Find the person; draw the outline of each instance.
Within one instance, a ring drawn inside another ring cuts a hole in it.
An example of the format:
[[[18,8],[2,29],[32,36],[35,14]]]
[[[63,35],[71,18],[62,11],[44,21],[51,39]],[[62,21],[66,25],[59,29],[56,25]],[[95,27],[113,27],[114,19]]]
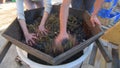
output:
[[[60,32],[59,35],[56,37],[55,42],[56,44],[61,44],[61,43],[64,39],[69,39],[69,36],[68,35],[66,27],[67,27],[67,19],[68,19],[68,14],[70,13],[68,11],[69,11],[69,6],[72,1],[76,1],[77,3],[80,3],[80,2],[78,2],[78,0],[63,0],[63,3],[61,4],[61,8],[60,8]],[[90,20],[93,26],[93,28],[96,24],[99,24],[100,25],[100,21],[98,20],[98,18],[97,18],[97,14],[100,8],[101,8],[101,4],[103,3],[103,0],[96,0],[94,4],[94,10],[93,13],[91,14],[91,19]],[[89,1],[88,5],[91,2],[91,0],[86,0],[86,1]],[[77,6],[78,4],[76,4]],[[80,1],[80,0],[79,1]],[[81,1],[82,1],[82,0]]]
[[[27,29],[25,17],[24,12],[24,7],[23,3],[25,3],[25,5],[27,9],[27,10],[31,10],[37,8],[43,7],[43,3],[44,3],[44,7],[45,7],[43,16],[41,22],[41,24],[40,24],[38,29],[41,31],[39,32],[46,33],[46,29],[44,27],[44,23],[45,23],[49,13],[50,13],[52,7],[51,2],[51,0],[16,0],[17,12],[18,17],[17,15],[17,17],[20,25],[23,31],[23,33],[25,37],[26,42],[27,44],[33,46],[31,45],[35,44],[35,41],[32,39],[37,39],[36,35],[33,33],[29,33],[28,29]]]

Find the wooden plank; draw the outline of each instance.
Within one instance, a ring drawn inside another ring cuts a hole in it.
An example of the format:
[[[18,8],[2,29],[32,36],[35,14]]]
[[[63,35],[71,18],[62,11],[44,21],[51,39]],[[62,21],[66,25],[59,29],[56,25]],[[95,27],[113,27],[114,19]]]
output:
[[[116,49],[112,49],[112,55],[113,59],[112,64],[112,68],[120,68],[119,65],[119,57],[118,50]]]
[[[101,57],[100,55],[101,59],[100,57],[100,67],[103,68],[107,68],[107,64],[104,58],[100,52]]]
[[[112,68],[112,62],[109,62],[109,63],[105,61],[105,60],[102,55],[101,60],[101,68]],[[108,51],[109,54],[112,58],[112,46],[106,42],[106,43],[103,41],[99,41],[103,43],[101,44],[107,45],[103,47],[105,48],[104,49]]]
[[[108,52],[113,59],[112,54],[112,47],[113,46],[109,45],[106,47],[105,48]],[[108,62],[110,63],[105,63],[107,64],[107,68],[112,68],[112,62]]]
[[[112,62],[110,62],[105,64],[108,66],[105,68],[112,68]]]
[[[0,63],[1,63],[9,49],[12,44],[11,42],[7,42],[5,45],[5,47],[1,53],[0,54]]]
[[[102,42],[104,46],[108,46],[109,48],[109,46],[114,49],[118,49],[120,47],[118,46],[113,44],[108,42],[109,41],[106,41],[101,38],[100,37],[101,44]]]
[[[0,55],[4,49],[5,48],[7,43],[9,42],[1,36],[0,37]]]
[[[120,46],[118,47],[119,49],[119,60],[120,58]]]
[[[33,55],[37,57],[37,58],[41,58],[40,59],[45,61],[51,64],[53,64],[53,57],[50,56],[39,51],[38,50],[31,47],[18,41],[15,39],[14,39],[7,35],[4,34],[2,35],[14,44],[20,48]]]
[[[107,30],[103,36],[102,35],[102,39],[103,39],[115,44],[120,45],[120,20],[118,23],[111,28]]]
[[[100,51],[98,50],[100,49],[98,49],[95,60],[94,68],[102,68],[100,67],[101,61],[101,56],[102,56]]]
[[[112,60],[112,58],[105,48],[104,48],[102,43],[98,40],[96,40],[96,43],[103,56],[107,62],[111,62]]]
[[[90,56],[89,63],[89,64],[94,66],[96,54],[97,54],[97,49],[98,49],[96,45],[94,45]]]
[[[88,26],[88,27],[92,33],[94,35],[95,35],[102,31],[99,25],[97,25],[94,27],[93,28],[92,24],[90,20],[90,16],[91,17],[89,13],[86,11],[83,15],[84,20]]]
[[[11,46],[8,51],[1,64],[0,63],[0,68],[23,68],[21,67],[15,62],[15,58],[17,55],[16,46],[12,45]]]
[[[5,30],[3,34],[8,35],[13,38],[17,40],[21,40],[23,33],[22,35],[22,31],[18,21],[17,18],[12,22],[14,23],[10,24],[10,26]]]
[[[66,52],[54,58],[54,62],[55,60],[54,64],[58,64],[62,62],[68,58],[79,52],[90,45],[90,44],[96,40],[100,37],[101,37],[102,34],[103,36],[103,32],[101,32],[91,38],[87,40],[79,45],[78,45],[75,47],[74,47]],[[66,57],[66,55],[67,55],[67,56]]]

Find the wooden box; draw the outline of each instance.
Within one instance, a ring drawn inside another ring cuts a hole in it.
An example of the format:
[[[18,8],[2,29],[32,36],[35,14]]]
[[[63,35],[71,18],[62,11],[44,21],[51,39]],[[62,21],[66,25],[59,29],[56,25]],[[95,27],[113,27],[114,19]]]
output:
[[[94,27],[93,28],[91,23],[90,20],[90,16],[86,11],[82,11],[73,9],[70,8],[69,14],[74,16],[78,16],[79,19],[83,19],[84,21],[84,25],[85,25],[87,29],[86,31],[90,33],[88,34],[90,37],[90,38],[82,43],[79,44],[65,52],[55,57],[52,57],[49,55],[37,50],[38,49],[35,49],[21,42],[23,36],[22,31],[19,24],[17,19],[16,18],[13,22],[7,29],[3,34],[4,37],[11,42],[20,48],[24,50],[30,54],[31,54],[40,59],[50,64],[55,65],[59,64],[66,60],[67,59],[68,59],[84,49],[85,48],[87,47],[93,42],[100,37],[103,33],[100,29],[99,26]],[[40,15],[41,15],[43,8],[39,9],[37,9],[29,11],[27,11],[25,12],[26,18],[26,20],[31,20],[32,22],[32,18],[34,21],[34,19]],[[55,6],[53,6],[51,13],[52,14],[58,12],[59,12],[60,8],[61,7]],[[28,22],[30,21],[25,21]]]

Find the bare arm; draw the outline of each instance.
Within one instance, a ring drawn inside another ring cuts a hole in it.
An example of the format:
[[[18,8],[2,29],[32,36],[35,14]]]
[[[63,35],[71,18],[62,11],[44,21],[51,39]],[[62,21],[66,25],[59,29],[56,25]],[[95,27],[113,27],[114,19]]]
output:
[[[94,10],[91,16],[91,19],[90,19],[94,28],[95,24],[99,24],[100,26],[101,22],[100,22],[97,17],[98,11],[99,11],[104,0],[96,0],[95,4],[94,5]]]
[[[27,44],[31,45],[35,43],[36,42],[32,39],[35,38],[36,40],[35,34],[31,33],[29,33],[29,32],[26,25],[24,11],[23,1],[24,2],[23,0],[16,0],[17,11],[18,19],[20,25],[23,31],[26,41]]]
[[[41,21],[41,25],[45,26],[44,25],[45,23],[51,10],[52,8],[51,0],[44,0],[44,13]]]
[[[40,25],[41,26],[45,26],[45,23],[47,19],[49,14],[46,12],[44,12]]]
[[[26,25],[25,20],[21,19],[18,20],[21,27],[25,36],[29,33]]]
[[[28,30],[26,26],[25,18],[24,15],[25,17],[24,13],[24,9],[23,2],[25,1],[21,0],[16,0],[17,11],[18,19],[20,25],[24,33],[24,35],[28,34]]]
[[[96,0],[96,1],[94,5],[94,10],[92,14],[93,15],[97,15],[98,11],[99,11],[104,0]]]
[[[47,34],[47,31],[44,26],[45,26],[45,23],[52,8],[51,0],[44,0],[44,13],[41,21],[39,27],[40,32],[43,34]]]
[[[69,6],[71,2],[71,0],[63,0],[63,2],[60,8],[60,32],[58,36],[56,37],[55,42],[57,44],[61,44],[61,42],[65,39],[69,39],[69,37],[67,33],[67,22],[69,11]]]
[[[67,22],[69,11],[69,6],[71,2],[71,0],[63,0],[63,2],[60,9],[60,33],[66,33],[67,26]]]

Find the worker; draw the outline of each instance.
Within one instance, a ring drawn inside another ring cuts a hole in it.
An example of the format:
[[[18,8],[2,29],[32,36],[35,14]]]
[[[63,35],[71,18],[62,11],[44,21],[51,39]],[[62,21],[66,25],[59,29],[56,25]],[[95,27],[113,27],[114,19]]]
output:
[[[27,10],[31,10],[36,8],[40,8],[43,7],[43,3],[45,8],[44,11],[44,13],[42,19],[40,23],[42,24],[39,25],[39,29],[42,33],[44,31],[45,33],[46,29],[44,27],[44,22],[46,22],[46,20],[48,16],[48,15],[50,12],[52,7],[51,2],[51,0],[16,0],[17,12],[18,17],[17,15],[17,17],[20,25],[23,31],[23,33],[25,37],[25,39],[27,44],[33,46],[31,45],[35,44],[35,41],[32,39],[37,39],[36,35],[33,33],[29,33],[29,32],[26,25],[26,21],[24,13],[24,7],[23,3],[25,3],[25,5],[27,9]]]
[[[70,3],[74,1],[75,2],[76,1],[77,3],[75,4],[73,5],[79,5],[77,4],[78,2],[79,4],[82,0],[63,0],[63,2],[60,9],[60,32],[58,36],[56,37],[55,42],[57,44],[61,44],[61,42],[65,39],[69,39],[69,37],[67,31],[67,27],[66,29],[67,25],[67,21],[69,12],[69,7]],[[94,9],[92,14],[91,15],[91,19],[90,20],[94,28],[96,24],[99,24],[100,26],[100,21],[98,20],[97,15],[98,12],[101,7],[101,5],[103,2],[103,0],[96,0],[94,4]],[[92,0],[83,0],[84,1],[88,2],[87,1],[89,2],[84,6],[88,7],[86,5],[90,6],[87,4],[90,4]],[[83,6],[83,5],[82,4],[82,6]],[[89,9],[90,9],[90,8],[89,7]]]

